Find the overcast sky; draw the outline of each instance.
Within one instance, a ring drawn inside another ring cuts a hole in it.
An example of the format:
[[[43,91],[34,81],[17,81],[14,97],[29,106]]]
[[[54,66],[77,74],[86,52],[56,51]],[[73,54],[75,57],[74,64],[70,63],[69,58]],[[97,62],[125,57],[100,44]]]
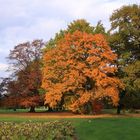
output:
[[[4,72],[7,68],[7,65],[6,58],[4,58],[8,56],[10,50],[16,45],[23,42],[27,41],[31,41],[34,39],[42,39],[45,41],[49,40],[52,37],[61,29],[65,29],[70,22],[77,19],[83,18],[85,19],[93,25],[96,25],[99,20],[102,20],[102,22],[107,29],[108,29],[110,25],[109,22],[109,17],[112,13],[115,10],[119,8],[123,5],[134,4],[139,4],[139,0],[0,0],[0,77],[8,75]]]

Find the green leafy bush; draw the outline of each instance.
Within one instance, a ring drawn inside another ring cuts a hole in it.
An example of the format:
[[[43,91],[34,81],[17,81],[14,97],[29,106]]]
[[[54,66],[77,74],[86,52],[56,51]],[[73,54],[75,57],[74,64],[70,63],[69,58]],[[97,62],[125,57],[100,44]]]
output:
[[[47,122],[43,123],[37,122],[36,123],[30,122],[19,123],[9,122],[0,122],[0,136],[1,140],[74,140],[76,139],[75,134],[75,130],[73,126],[72,126],[70,122],[64,121],[50,121],[52,122]]]

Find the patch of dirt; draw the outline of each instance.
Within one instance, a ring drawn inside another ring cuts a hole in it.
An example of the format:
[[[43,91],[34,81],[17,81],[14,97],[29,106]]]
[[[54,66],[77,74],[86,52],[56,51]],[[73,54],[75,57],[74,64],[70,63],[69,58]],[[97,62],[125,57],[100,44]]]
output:
[[[0,114],[0,117],[16,117],[20,118],[18,117],[23,118],[110,118],[114,117],[112,118],[116,117],[114,118],[121,117],[140,117],[140,114],[127,114],[119,115],[107,114],[91,115],[78,115],[66,112],[60,112],[58,113],[55,112],[51,113],[9,113],[11,114],[7,113],[8,114],[4,113]]]

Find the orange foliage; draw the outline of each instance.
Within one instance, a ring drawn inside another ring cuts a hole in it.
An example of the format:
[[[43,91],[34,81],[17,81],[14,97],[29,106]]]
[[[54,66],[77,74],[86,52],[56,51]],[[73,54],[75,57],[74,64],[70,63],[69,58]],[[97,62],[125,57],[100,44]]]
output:
[[[117,58],[116,54],[112,52],[110,47],[108,45],[104,36],[100,34],[95,35],[79,32],[81,31],[77,31],[72,34],[66,34],[64,38],[60,40],[56,47],[51,50],[46,51],[44,55],[43,62],[44,60],[43,76],[42,87],[46,90],[45,103],[51,105],[49,106],[54,107],[61,101],[63,97],[67,92],[71,92],[75,97],[73,101],[69,107],[72,111],[77,111],[79,106],[83,106],[89,102],[92,102],[93,100],[100,99],[107,97],[109,97],[114,105],[117,105],[119,98],[118,93],[119,95],[119,90],[124,88],[123,84],[115,75],[117,68],[115,64],[115,61]]]

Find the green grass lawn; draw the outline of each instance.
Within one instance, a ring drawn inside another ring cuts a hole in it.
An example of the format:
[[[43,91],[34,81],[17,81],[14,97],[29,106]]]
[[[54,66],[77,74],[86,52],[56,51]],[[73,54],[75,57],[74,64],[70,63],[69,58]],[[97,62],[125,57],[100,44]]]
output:
[[[140,118],[125,118],[122,117],[118,118],[109,118],[91,119],[64,119],[62,120],[67,120],[72,122],[76,129],[77,135],[79,139],[80,140],[140,140]],[[30,118],[30,119],[26,117],[24,118],[12,117],[8,117],[8,114],[7,117],[0,117],[0,121],[5,121],[18,122],[16,123],[22,122],[29,121],[29,120],[33,122],[42,122],[49,121],[60,120],[62,119],[57,119],[37,118]]]
[[[30,109],[16,109],[16,111],[15,111],[12,109],[0,109],[0,114],[5,113],[9,114],[12,113],[24,113],[29,112]],[[36,112],[45,112],[47,110],[44,108],[36,108],[36,110],[35,108]]]
[[[16,109],[16,111],[15,111],[12,109],[4,109],[0,108],[0,114],[4,113],[8,113],[6,114],[11,113],[24,113],[29,112],[30,109],[29,108],[25,109]],[[102,109],[102,112],[100,113],[107,114],[116,114],[117,111],[114,107],[114,109]],[[35,108],[35,111],[38,112],[45,112],[48,110],[46,108],[42,107],[38,108]],[[125,114],[128,114],[129,113],[128,109],[126,112],[125,110]]]
[[[107,119],[103,118],[105,119],[101,119],[81,120],[76,122],[75,124],[78,135],[80,139],[81,140],[140,140],[140,118],[109,118]]]

